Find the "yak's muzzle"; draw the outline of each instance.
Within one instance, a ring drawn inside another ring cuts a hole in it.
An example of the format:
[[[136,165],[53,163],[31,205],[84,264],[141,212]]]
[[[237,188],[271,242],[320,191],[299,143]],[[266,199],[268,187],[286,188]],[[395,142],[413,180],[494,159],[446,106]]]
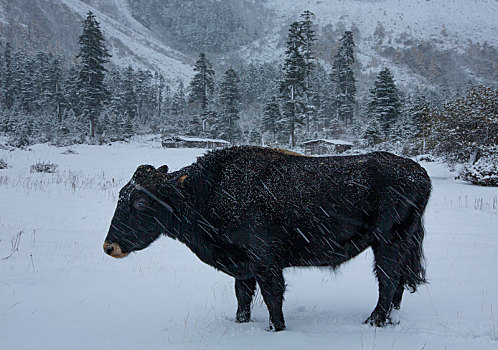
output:
[[[109,255],[115,258],[122,258],[126,257],[129,253],[124,253],[119,245],[115,243],[109,243],[106,241],[103,246],[104,252]]]

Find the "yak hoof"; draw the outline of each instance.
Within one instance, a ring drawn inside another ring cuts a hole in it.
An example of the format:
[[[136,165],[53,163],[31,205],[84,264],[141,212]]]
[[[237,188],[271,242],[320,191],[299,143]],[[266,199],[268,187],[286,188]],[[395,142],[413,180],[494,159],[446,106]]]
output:
[[[239,323],[245,323],[250,322],[250,315],[241,315],[237,314],[236,318],[236,322]]]
[[[399,324],[399,321],[395,321],[395,322],[388,316],[374,312],[373,312],[370,317],[369,317],[362,323],[365,324],[381,328],[383,327],[395,325]]]
[[[269,331],[272,331],[277,332],[282,331],[286,329],[285,322],[283,321],[279,321],[277,322],[270,322]]]
[[[247,309],[243,310],[238,310],[236,314],[236,322],[239,323],[245,323],[250,322],[250,309]]]

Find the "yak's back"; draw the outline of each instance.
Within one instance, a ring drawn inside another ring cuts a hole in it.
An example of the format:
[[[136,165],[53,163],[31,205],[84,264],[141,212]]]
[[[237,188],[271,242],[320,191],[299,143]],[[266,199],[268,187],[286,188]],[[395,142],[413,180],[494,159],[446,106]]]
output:
[[[385,195],[387,186],[398,192],[415,191],[419,188],[430,191],[430,181],[424,169],[414,161],[385,152],[376,152],[362,155],[322,157],[309,157],[288,151],[250,146],[241,146],[211,152],[198,160],[203,170],[208,170],[211,190],[205,204],[216,217],[221,218],[231,225],[248,219],[256,221],[263,215],[265,219],[290,225],[297,221],[302,222],[323,214],[324,209],[340,215],[353,217],[370,210],[380,196]]]

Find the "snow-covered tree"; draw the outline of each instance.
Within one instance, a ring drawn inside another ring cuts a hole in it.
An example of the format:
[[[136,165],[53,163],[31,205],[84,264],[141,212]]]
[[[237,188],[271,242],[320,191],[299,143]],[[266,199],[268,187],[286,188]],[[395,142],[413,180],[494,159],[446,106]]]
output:
[[[277,99],[274,95],[264,106],[264,111],[262,121],[262,131],[270,133],[272,137],[272,143],[276,143],[277,132],[279,131],[279,127],[278,123],[281,118],[280,108]]]
[[[166,104],[169,108],[171,100],[170,102],[171,95],[170,97],[171,90],[169,85],[166,85],[164,76],[156,71],[154,76],[155,84],[155,95],[156,101],[155,99],[156,109],[156,119],[161,120],[163,116],[163,105]],[[163,94],[166,93],[166,96]]]
[[[184,129],[186,125],[186,121],[184,119],[185,110],[186,106],[186,99],[184,85],[182,81],[180,81],[176,90],[173,95],[171,105],[171,114],[176,124],[179,129]]]
[[[256,129],[252,129],[249,134],[249,144],[254,145],[261,145],[261,133],[255,128]]]
[[[446,157],[449,161],[474,164],[479,158],[489,156],[498,157],[496,145],[498,145],[498,90],[489,87],[479,86],[475,86],[464,96],[453,100],[445,104],[439,111],[435,111],[435,123],[434,130],[431,137],[438,141],[434,143],[436,152]]]
[[[10,110],[13,106],[14,102],[15,88],[13,82],[13,74],[12,51],[11,43],[7,43],[5,46],[2,59],[1,74],[2,102],[6,109]]]
[[[35,64],[33,56],[25,56],[25,60],[23,62],[23,68],[21,72],[20,79],[20,93],[19,100],[22,110],[27,113],[31,113],[36,107],[35,103],[38,99],[38,90],[36,85],[35,68]]]
[[[69,109],[71,110],[74,116],[79,116],[82,114],[80,100],[78,95],[79,93],[78,83],[79,79],[79,73],[77,68],[75,65],[71,65],[67,70],[64,86],[65,86],[64,95],[65,100],[68,102]]]
[[[289,136],[289,143],[291,147],[296,147],[296,127],[304,123],[303,116],[305,81],[306,66],[302,51],[303,38],[300,30],[300,26],[298,22],[293,22],[290,27],[287,43],[286,57],[283,67],[284,77],[280,84],[280,91],[282,95],[282,100],[283,104],[282,111],[282,121],[286,123]]]
[[[61,123],[67,106],[67,103],[64,94],[63,77],[63,73],[61,63],[58,58],[54,58],[51,63],[50,70],[50,75],[48,92],[47,96],[50,106],[52,106],[58,121]]]
[[[316,35],[313,26],[313,19],[315,15],[311,12],[307,10],[301,14],[301,20],[299,23],[299,29],[302,40],[301,46],[301,50],[304,61],[304,111],[304,117],[306,125],[306,132],[308,136],[310,132],[310,125],[316,109],[312,102],[313,90],[311,79],[311,75],[315,65],[314,46],[316,39]]]
[[[146,126],[150,124],[154,116],[157,112],[157,101],[155,95],[153,77],[152,73],[148,70],[138,69],[135,75],[135,79],[136,85],[135,89],[137,105],[137,110],[138,118],[143,126]]]
[[[104,38],[94,14],[90,10],[83,24],[83,31],[79,38],[79,53],[77,57],[80,59],[79,69],[78,92],[83,114],[90,122],[89,136],[95,138],[95,122],[108,98],[108,93],[104,85],[104,79],[107,71],[104,65],[108,62],[109,54],[104,42]]]
[[[238,122],[240,118],[239,116],[240,106],[240,98],[241,98],[238,86],[239,80],[237,73],[231,68],[224,73],[220,86],[219,101],[221,112],[215,125],[219,137],[233,143],[239,142],[241,139],[241,131]]]
[[[193,69],[195,74],[190,84],[189,89],[190,90],[188,102],[190,103],[199,104],[203,114],[207,111],[214,88],[214,80],[215,72],[212,68],[212,64],[206,57],[205,53],[201,52],[198,59],[195,64]]]
[[[333,92],[334,108],[336,112],[336,117],[344,123],[346,127],[352,123],[356,102],[356,80],[354,74],[354,68],[355,60],[354,51],[355,45],[352,32],[347,30],[339,41],[339,47],[334,57],[332,68],[331,78],[333,85]]]
[[[393,78],[388,68],[386,67],[379,72],[375,81],[373,89],[370,90],[371,99],[368,106],[369,109],[368,114],[368,119],[377,119],[381,126],[384,134],[387,138],[391,135],[392,129],[400,116],[401,106],[398,90],[396,86]]]
[[[377,118],[373,118],[369,120],[369,121],[363,135],[363,139],[367,146],[373,146],[383,141],[383,134],[381,126]]]
[[[119,99],[121,106],[121,110],[125,117],[125,119],[130,121],[136,119],[138,114],[138,106],[136,90],[136,86],[135,73],[132,67],[128,65],[128,68],[124,72],[121,82],[120,91],[116,93],[119,95]]]

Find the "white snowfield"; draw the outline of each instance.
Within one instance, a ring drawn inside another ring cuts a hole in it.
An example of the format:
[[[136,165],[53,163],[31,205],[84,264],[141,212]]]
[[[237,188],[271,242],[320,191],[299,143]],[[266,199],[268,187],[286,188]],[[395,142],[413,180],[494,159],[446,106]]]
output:
[[[205,151],[197,149],[163,149],[156,143],[135,143],[107,146],[71,146],[78,154],[61,154],[68,149],[37,145],[30,151],[0,151],[0,155],[12,168],[0,170],[0,350],[137,349],[457,349],[498,349],[498,188],[484,188],[453,180],[452,173],[436,163],[424,163],[432,177],[434,190],[425,218],[427,232],[425,243],[429,284],[414,294],[406,293],[398,315],[399,325],[378,329],[361,324],[374,308],[377,298],[377,287],[372,271],[372,254],[370,250],[341,267],[338,273],[316,268],[285,270],[287,289],[284,309],[288,330],[278,333],[268,332],[268,312],[259,294],[254,305],[252,323],[235,324],[236,301],[233,288],[234,280],[199,261],[186,247],[171,239],[161,238],[147,249],[120,260],[104,255],[102,247],[116,204],[118,191],[140,164],[167,165],[174,170],[189,164]],[[57,163],[59,167],[56,174],[30,174],[29,166],[40,161]]]

